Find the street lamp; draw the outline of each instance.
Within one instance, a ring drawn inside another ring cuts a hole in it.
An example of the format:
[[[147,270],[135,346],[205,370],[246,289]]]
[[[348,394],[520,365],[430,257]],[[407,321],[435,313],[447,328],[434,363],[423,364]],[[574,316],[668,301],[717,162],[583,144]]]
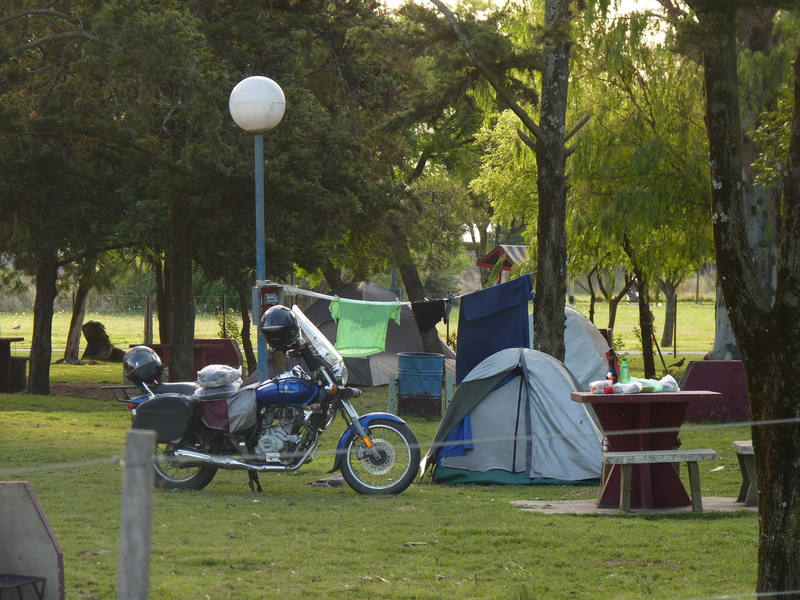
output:
[[[264,184],[263,134],[278,125],[284,115],[285,107],[285,97],[279,85],[271,79],[261,76],[251,76],[239,82],[230,93],[229,108],[232,117],[236,124],[247,133],[254,134],[255,152],[255,196],[256,208],[255,212],[256,226],[256,287],[266,279],[265,238]],[[267,378],[267,353],[266,342],[260,332],[257,338],[259,376],[262,382]],[[260,325],[260,303],[254,300],[253,311],[254,320]]]

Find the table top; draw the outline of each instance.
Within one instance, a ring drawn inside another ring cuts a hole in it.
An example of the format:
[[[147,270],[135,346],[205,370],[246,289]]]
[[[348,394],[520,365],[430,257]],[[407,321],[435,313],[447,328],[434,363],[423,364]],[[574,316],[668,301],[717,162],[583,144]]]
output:
[[[722,396],[720,392],[706,391],[681,391],[677,392],[644,392],[633,394],[597,394],[590,392],[571,392],[571,400],[582,403],[653,403],[676,402],[686,402],[716,400],[720,400]]]
[[[9,343],[13,342],[24,341],[25,337],[0,337],[0,342],[7,342]]]

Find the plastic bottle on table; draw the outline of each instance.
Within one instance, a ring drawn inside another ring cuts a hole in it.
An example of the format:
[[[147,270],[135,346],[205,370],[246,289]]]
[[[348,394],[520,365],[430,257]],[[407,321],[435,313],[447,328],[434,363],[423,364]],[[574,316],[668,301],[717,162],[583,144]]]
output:
[[[630,372],[626,357],[621,360],[620,368],[619,383],[625,384],[630,382]]]

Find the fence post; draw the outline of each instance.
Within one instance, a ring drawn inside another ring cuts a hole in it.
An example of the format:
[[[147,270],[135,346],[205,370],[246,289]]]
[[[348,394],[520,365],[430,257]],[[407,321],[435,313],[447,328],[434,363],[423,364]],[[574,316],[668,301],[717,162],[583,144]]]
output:
[[[151,294],[147,294],[145,297],[144,343],[145,344],[153,344],[153,329],[152,306]]]
[[[156,445],[155,431],[130,429],[126,436],[126,454],[124,464],[124,471],[121,528],[121,544],[118,574],[118,600],[147,600],[148,596],[154,474],[152,461]]]
[[[228,337],[227,328],[227,296],[223,294],[222,299],[222,337]]]

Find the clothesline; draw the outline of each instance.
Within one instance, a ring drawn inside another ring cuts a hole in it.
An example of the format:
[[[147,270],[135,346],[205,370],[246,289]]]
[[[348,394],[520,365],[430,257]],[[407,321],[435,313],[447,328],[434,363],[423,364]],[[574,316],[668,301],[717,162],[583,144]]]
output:
[[[285,285],[284,289],[287,293],[299,295],[303,295],[320,299],[328,300],[332,301],[337,299],[338,297],[307,290],[293,286]],[[466,294],[461,294],[459,295],[451,295],[453,300],[459,299]],[[403,305],[409,306],[413,303],[409,301],[400,301]]]
[[[498,351],[511,347],[529,347],[530,340],[529,305],[532,299],[532,274],[526,274],[521,277],[474,292],[461,295],[458,328],[458,341],[456,353],[456,383],[460,383],[471,370],[484,359]],[[339,320],[340,330],[354,322],[373,318],[375,311],[385,310],[387,306],[410,305],[417,327],[422,335],[428,332],[442,319],[449,325],[449,312],[457,296],[451,295],[444,299],[409,302],[394,301],[386,303],[346,300],[336,296],[312,292],[291,286],[285,286],[285,291],[291,294],[305,295],[331,301],[333,319]],[[346,315],[347,319],[341,319],[341,305],[351,304],[372,305],[369,310],[365,307]],[[362,328],[355,337],[360,345],[364,332]],[[387,318],[384,314],[381,319],[381,327],[385,327]],[[337,331],[336,349],[340,347],[339,336]],[[385,330],[381,329],[383,340],[385,345]]]
[[[449,325],[449,313],[455,302],[455,296],[451,295],[443,299],[407,302],[396,300],[385,302],[350,299],[313,292],[290,286],[285,286],[284,290],[290,294],[305,295],[329,301],[331,314],[339,325],[335,346],[343,356],[366,356],[385,350],[387,319],[395,321],[400,326],[400,308],[410,308],[413,314],[413,319],[421,335],[425,335],[442,320]]]

